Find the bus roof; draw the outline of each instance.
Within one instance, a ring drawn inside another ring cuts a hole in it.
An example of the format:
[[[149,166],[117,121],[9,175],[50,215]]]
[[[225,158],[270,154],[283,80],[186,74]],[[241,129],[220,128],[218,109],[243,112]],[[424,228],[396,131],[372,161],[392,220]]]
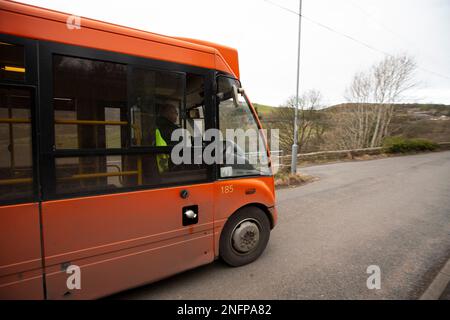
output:
[[[44,40],[87,47],[156,59],[197,66],[221,71],[232,74],[239,79],[238,53],[236,49],[206,41],[176,37],[170,37],[101,21],[80,17],[79,29],[75,17],[69,14],[25,4],[4,0],[0,0],[0,33],[35,39]]]

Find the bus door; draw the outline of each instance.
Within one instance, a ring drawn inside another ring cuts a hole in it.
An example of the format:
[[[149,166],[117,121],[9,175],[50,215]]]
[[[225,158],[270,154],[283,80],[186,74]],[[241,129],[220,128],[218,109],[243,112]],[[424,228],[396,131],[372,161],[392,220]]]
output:
[[[45,142],[45,184],[44,193],[47,197],[42,204],[42,212],[47,299],[87,299],[96,298],[154,281],[185,270],[210,262],[214,259],[213,240],[213,209],[212,183],[208,180],[210,168],[199,165],[178,165],[168,162],[162,166],[158,166],[162,160],[169,160],[171,146],[155,145],[157,129],[163,136],[168,115],[174,113],[173,108],[177,108],[176,126],[183,126],[184,98],[188,87],[185,74],[134,67],[124,63],[99,60],[95,50],[77,50],[81,57],[74,57],[69,47],[53,45],[50,49],[42,44],[40,53],[44,97],[53,110],[43,122],[54,124],[48,126],[50,138]],[[186,98],[193,107],[202,103],[201,92],[195,91],[196,98]],[[53,76],[47,79],[45,73]]]
[[[33,148],[32,137],[34,101],[35,90],[31,87],[4,85],[0,85],[0,299],[44,299],[41,250],[39,204],[36,199],[35,176],[33,172]]]
[[[37,165],[36,128],[36,98],[37,90],[36,41],[0,34],[0,299],[44,299],[44,289],[42,265],[40,223]]]

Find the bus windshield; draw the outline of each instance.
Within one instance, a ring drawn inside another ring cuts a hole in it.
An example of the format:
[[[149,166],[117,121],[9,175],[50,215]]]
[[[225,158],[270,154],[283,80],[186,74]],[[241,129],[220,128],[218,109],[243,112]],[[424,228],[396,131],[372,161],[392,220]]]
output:
[[[224,162],[221,166],[220,174],[221,178],[230,177],[258,175],[270,175],[271,171],[269,167],[268,157],[265,140],[255,118],[255,116],[251,110],[247,99],[244,93],[233,94],[240,85],[238,81],[234,79],[225,77],[218,77],[219,121],[219,128],[224,140]]]

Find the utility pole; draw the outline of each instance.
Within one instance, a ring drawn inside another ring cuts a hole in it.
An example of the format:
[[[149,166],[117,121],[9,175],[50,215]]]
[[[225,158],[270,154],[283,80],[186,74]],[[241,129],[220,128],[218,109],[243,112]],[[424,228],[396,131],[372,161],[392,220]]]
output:
[[[296,97],[296,101],[294,121],[294,141],[292,147],[291,171],[292,174],[296,174],[297,170],[297,166],[298,138],[298,125],[297,121],[298,117],[299,99],[299,93],[300,59],[301,37],[301,29],[302,7],[302,0],[299,0],[299,16],[298,39],[298,45],[297,68],[297,76]]]

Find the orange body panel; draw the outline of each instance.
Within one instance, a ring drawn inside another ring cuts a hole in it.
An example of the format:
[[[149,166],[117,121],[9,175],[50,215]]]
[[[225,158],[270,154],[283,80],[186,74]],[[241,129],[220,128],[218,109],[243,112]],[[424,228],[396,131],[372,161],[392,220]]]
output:
[[[175,37],[175,39],[178,39],[192,43],[194,43],[210,47],[215,48],[219,51],[221,56],[219,56],[216,58],[224,62],[226,65],[225,69],[231,69],[236,77],[239,79],[240,76],[239,67],[238,53],[236,49],[202,40],[186,38],[179,37]]]
[[[45,202],[42,205],[45,248],[47,299],[87,299],[96,298],[154,281],[185,270],[211,262],[219,255],[219,247],[220,233],[228,218],[241,207],[250,204],[261,205],[268,208],[274,206],[273,177],[247,178],[181,187]],[[68,290],[66,284],[68,276],[64,269],[64,265],[74,264],[81,268],[82,280],[82,290]],[[199,223],[191,226],[181,227],[182,207],[199,204]],[[179,192],[184,189],[188,190],[190,195],[187,199],[180,199]],[[222,187],[233,185],[233,191],[224,195]],[[276,213],[272,212],[272,224],[276,224]],[[246,194],[247,189],[255,189],[254,194]]]
[[[239,76],[237,56],[237,51],[220,45],[204,42],[213,46],[201,45],[199,40],[195,43],[143,31],[85,18],[81,18],[81,29],[68,29],[66,23],[70,15],[55,11],[8,1],[0,0],[0,33],[9,34],[34,39],[44,40],[105,50],[149,58],[186,64],[222,71]],[[226,54],[224,58],[220,53]]]
[[[213,242],[213,234],[214,208],[212,184],[201,184],[185,187],[178,187],[98,196],[46,202],[42,203],[42,215],[45,244],[45,257],[47,290],[48,298],[53,299],[93,298],[156,280],[174,273],[213,261],[214,257]],[[66,280],[68,276],[64,271],[64,264],[73,264],[81,267],[82,281],[82,290],[74,290],[67,296]],[[194,225],[182,227],[182,207],[199,205],[199,222]],[[187,189],[190,195],[187,199],[182,199],[179,194],[182,189]]]
[[[274,182],[273,177],[260,177],[256,178],[242,178],[238,179],[217,181],[215,184],[215,199],[216,211],[214,224],[215,253],[217,257],[219,253],[219,243],[221,230],[230,216],[243,206],[251,204],[260,205],[267,208],[271,208],[275,206]],[[277,221],[277,215],[274,208],[271,213],[272,226],[276,225]],[[233,192],[227,193],[222,192],[224,186],[232,186]],[[245,194],[248,189],[255,189],[255,192],[251,194]]]
[[[30,204],[16,205],[0,207],[0,299],[22,299],[26,298],[35,299],[39,299],[43,298],[42,274],[41,245],[39,215],[39,206],[36,202]]]

